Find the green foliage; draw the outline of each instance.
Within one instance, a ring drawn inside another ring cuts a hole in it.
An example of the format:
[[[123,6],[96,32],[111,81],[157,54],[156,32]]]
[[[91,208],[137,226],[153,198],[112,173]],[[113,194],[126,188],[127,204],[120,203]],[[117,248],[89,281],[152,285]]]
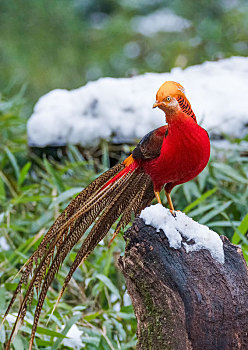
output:
[[[27,96],[32,103],[45,92],[55,88],[75,88],[85,83],[89,80],[94,80],[102,76],[122,77],[126,75],[143,73],[149,71],[162,72],[170,70],[174,66],[186,66],[233,55],[248,55],[247,37],[248,9],[246,0],[228,1],[184,0],[151,2],[144,0],[93,0],[89,1],[81,0],[24,0],[1,0],[0,5],[0,29],[1,33],[0,50],[0,65],[5,67],[1,72],[0,89],[7,94],[14,87],[27,83]],[[191,21],[191,27],[182,32],[158,33],[150,37],[135,32],[132,25],[132,19],[136,16],[145,16],[164,7],[172,9],[177,14]],[[135,52],[129,52],[130,46],[135,45]]]

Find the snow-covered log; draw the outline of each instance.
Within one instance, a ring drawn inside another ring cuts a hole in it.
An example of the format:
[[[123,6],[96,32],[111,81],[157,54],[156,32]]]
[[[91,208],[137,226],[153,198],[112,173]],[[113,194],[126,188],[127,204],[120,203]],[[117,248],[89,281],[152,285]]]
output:
[[[131,297],[138,323],[137,333],[138,339],[137,350],[159,350],[163,349],[178,350],[225,350],[248,349],[248,274],[247,267],[240,248],[231,244],[225,236],[220,237],[206,227],[195,222],[184,214],[179,212],[173,217],[168,210],[157,205],[145,209],[124,236],[127,243],[124,257],[120,257],[119,264],[126,280],[128,292]]]
[[[103,78],[71,91],[59,89],[54,90],[41,97],[35,106],[27,126],[29,145],[34,147],[57,146],[67,145],[68,143],[85,146],[93,146],[98,145],[101,139],[106,139],[114,143],[133,142],[140,138],[153,129],[164,124],[164,114],[158,110],[152,110],[152,106],[155,100],[156,92],[162,83],[167,80],[179,81],[185,88],[187,96],[197,117],[198,123],[208,130],[211,136],[215,135],[220,136],[224,133],[230,136],[241,137],[248,131],[248,111],[246,101],[248,94],[248,57],[233,57],[215,62],[206,62],[200,65],[192,66],[185,69],[175,68],[169,73],[149,73],[129,78]]]

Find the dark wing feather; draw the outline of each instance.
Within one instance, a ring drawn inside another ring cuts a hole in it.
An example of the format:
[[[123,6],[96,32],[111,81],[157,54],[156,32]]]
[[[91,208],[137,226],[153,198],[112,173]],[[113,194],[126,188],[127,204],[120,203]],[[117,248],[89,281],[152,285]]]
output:
[[[137,160],[153,159],[159,156],[164,138],[166,137],[168,131],[168,127],[169,126],[165,125],[150,132],[141,139],[141,140],[135,148],[132,153],[133,158]]]

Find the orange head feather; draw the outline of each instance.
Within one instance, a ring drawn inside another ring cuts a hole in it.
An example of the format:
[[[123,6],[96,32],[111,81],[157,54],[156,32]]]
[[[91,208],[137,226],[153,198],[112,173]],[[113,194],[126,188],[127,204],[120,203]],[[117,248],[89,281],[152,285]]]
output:
[[[161,85],[156,95],[156,101],[153,106],[153,108],[158,107],[165,112],[167,117],[168,122],[170,118],[169,115],[173,115],[179,110],[181,110],[191,117],[196,121],[195,116],[191,108],[191,105],[185,95],[185,91],[184,87],[180,84],[176,82],[172,81],[167,81]]]
[[[156,95],[156,100],[160,102],[162,102],[168,96],[173,97],[180,96],[184,98],[186,98],[185,94],[185,90],[183,86],[180,84],[176,82],[172,81],[167,81],[161,85]]]

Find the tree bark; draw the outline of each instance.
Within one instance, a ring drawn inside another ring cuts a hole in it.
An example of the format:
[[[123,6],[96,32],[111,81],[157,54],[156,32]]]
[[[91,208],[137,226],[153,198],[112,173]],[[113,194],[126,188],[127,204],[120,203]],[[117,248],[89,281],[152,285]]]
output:
[[[158,233],[153,227],[145,225],[144,221],[138,217],[130,229],[125,233],[126,246],[125,255],[119,259],[119,266],[126,280],[127,288],[133,304],[137,320],[137,334],[138,338],[137,349],[142,350],[156,349],[163,350],[223,350],[248,349],[248,276],[247,267],[240,248],[231,244],[227,238],[223,236],[221,238],[224,244],[225,261],[223,265],[211,257],[210,253],[206,250],[188,253],[182,248],[177,250],[170,248],[166,236],[162,231]]]

